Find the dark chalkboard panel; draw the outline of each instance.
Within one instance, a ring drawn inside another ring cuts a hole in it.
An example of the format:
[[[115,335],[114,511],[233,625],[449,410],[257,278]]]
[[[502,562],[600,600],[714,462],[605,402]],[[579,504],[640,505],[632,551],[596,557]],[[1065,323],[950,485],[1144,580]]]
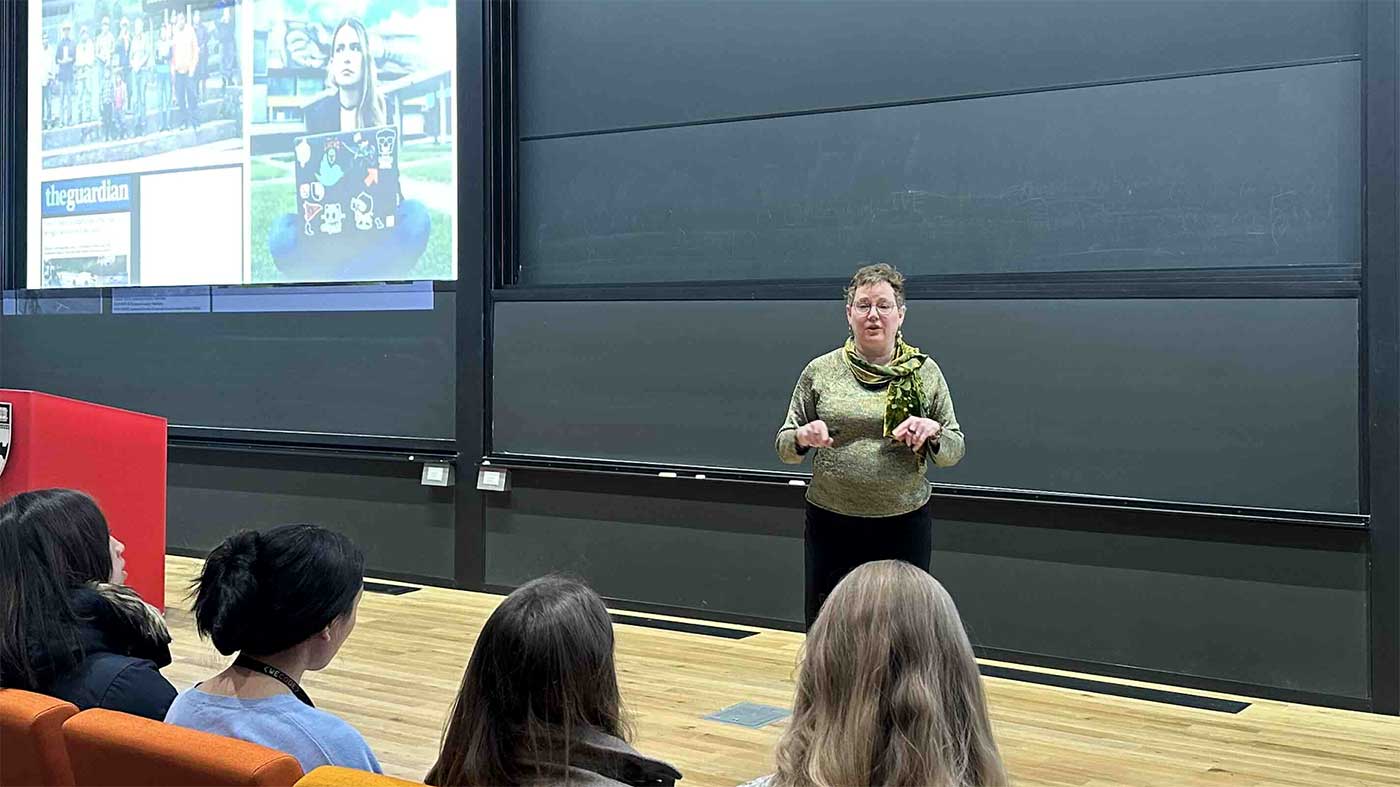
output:
[[[1284,533],[1273,533],[1279,544],[1197,536],[1188,538],[1118,517],[1105,529],[1094,526],[1102,513],[1058,510],[1047,528],[1044,510],[1003,521],[984,504],[940,499],[936,510],[932,570],[958,601],[959,612],[976,646],[1149,669],[1353,697],[1367,697],[1367,553],[1361,541],[1330,540],[1325,548],[1301,548]],[[803,521],[800,490],[767,490],[756,503],[751,489],[746,494],[700,499],[667,491],[678,482],[651,483],[587,476],[547,475],[525,471],[513,476],[511,494],[487,496],[487,582],[514,587],[551,570],[576,572],[602,594],[698,610],[802,621]]]
[[[1359,54],[1363,43],[1362,3],[1339,0],[959,0],[688,0],[549,0],[519,5],[520,123],[526,136],[848,106],[1212,70]]]
[[[888,259],[909,274],[1195,268],[1356,262],[1359,258],[1360,64],[1338,63],[859,111],[527,142],[520,145],[521,282],[528,285],[846,276],[857,260]]]
[[[455,293],[436,292],[433,310],[367,312],[123,315],[33,315],[4,317],[3,386],[26,388],[157,414],[181,425],[453,439],[455,418]]]
[[[419,464],[274,457],[264,455],[238,456],[223,452],[172,450],[168,479],[167,526],[169,547],[187,552],[206,553],[228,536],[244,528],[258,529],[293,522],[310,522],[330,527],[349,536],[365,553],[370,575],[416,575],[450,582],[453,577],[453,519],[452,490],[421,486]]]
[[[947,377],[968,442],[967,458],[954,469],[932,471],[932,479],[947,483],[1348,513],[1358,511],[1357,304],[1351,300],[1117,300],[1029,301],[978,300],[911,303],[904,333],[936,358]],[[494,449],[517,453],[760,469],[798,469],[778,463],[771,446],[796,379],[807,360],[839,344],[845,335],[839,302],[511,302],[496,305],[494,371]]]

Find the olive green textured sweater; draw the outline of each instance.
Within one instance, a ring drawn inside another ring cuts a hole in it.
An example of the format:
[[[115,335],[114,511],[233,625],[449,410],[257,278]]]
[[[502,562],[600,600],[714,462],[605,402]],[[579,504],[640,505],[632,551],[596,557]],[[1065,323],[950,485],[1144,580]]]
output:
[[[930,487],[921,458],[905,444],[882,435],[887,386],[867,387],[858,382],[843,360],[844,349],[840,348],[812,360],[804,369],[793,392],[786,420],[776,435],[775,448],[782,462],[798,465],[811,450],[797,447],[795,431],[813,420],[825,421],[834,443],[831,447],[814,449],[813,478],[806,499],[818,507],[848,516],[875,517],[897,516],[918,509],[929,499]],[[943,427],[937,440],[927,443],[923,453],[938,467],[952,467],[965,455],[964,436],[955,416],[952,399],[941,370],[931,358],[916,372],[926,392],[930,408],[928,416]]]

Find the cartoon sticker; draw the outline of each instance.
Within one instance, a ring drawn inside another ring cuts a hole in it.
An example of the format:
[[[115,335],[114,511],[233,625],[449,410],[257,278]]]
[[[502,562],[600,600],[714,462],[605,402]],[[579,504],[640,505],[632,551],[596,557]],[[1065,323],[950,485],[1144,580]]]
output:
[[[350,206],[354,216],[354,222],[357,229],[362,230],[368,230],[374,228],[373,198],[364,191],[351,199]]]
[[[393,157],[396,144],[397,134],[395,130],[391,129],[381,129],[376,135],[377,146],[379,153],[379,166],[382,168],[388,168],[393,166]]]
[[[328,146],[324,153],[321,163],[316,176],[317,181],[326,188],[333,188],[344,176],[344,170],[336,161],[336,147]]]
[[[343,228],[343,221],[345,216],[343,208],[340,203],[327,203],[324,207],[322,214],[322,223],[319,231],[325,234],[337,234],[341,232]]]

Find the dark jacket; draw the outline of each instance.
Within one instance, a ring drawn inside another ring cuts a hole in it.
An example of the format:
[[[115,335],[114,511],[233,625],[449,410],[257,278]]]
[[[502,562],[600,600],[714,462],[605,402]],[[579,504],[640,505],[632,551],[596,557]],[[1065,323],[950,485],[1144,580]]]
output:
[[[80,650],[62,654],[48,653],[43,662],[52,666],[42,692],[73,703],[80,709],[101,708],[119,711],[162,721],[177,692],[159,672],[159,668],[170,664],[169,635],[159,614],[128,589],[104,584],[79,588],[73,592],[72,605],[80,620],[79,629]]]
[[[635,786],[671,787],[683,776],[678,770],[666,762],[645,756],[625,742],[613,736],[594,730],[588,730],[576,738],[569,747],[569,767],[544,774],[530,781],[531,787],[612,787]]]
[[[341,132],[340,102],[338,92],[333,90],[330,94],[318,99],[307,105],[303,111],[305,130],[308,135]],[[385,96],[386,108],[384,125],[396,125],[396,107],[391,99]]]

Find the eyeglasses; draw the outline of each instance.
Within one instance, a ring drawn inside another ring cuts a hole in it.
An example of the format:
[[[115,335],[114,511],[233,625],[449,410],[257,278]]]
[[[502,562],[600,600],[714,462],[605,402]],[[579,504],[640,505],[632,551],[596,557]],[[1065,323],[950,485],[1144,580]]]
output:
[[[869,316],[873,308],[882,317],[888,316],[897,309],[897,305],[886,302],[882,302],[875,304],[864,302],[853,304],[853,309],[856,314],[863,316]]]

